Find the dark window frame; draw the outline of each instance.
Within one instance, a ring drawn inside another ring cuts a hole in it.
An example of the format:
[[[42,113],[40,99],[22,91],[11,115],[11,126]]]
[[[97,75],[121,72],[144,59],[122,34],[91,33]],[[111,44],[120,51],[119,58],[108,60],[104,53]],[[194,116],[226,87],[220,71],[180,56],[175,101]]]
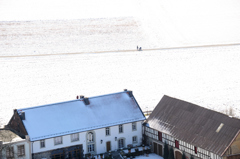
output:
[[[25,156],[25,145],[21,145],[17,146],[17,156],[20,157]]]
[[[197,147],[195,145],[194,148],[195,154],[197,154]]]
[[[158,131],[158,140],[162,142],[162,132]]]
[[[179,149],[179,141],[177,140],[175,140],[175,147]]]

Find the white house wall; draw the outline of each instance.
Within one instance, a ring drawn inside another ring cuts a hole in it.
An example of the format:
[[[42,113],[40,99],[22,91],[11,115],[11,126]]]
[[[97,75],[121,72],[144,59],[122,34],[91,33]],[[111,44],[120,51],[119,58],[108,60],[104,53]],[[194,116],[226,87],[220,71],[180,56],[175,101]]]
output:
[[[142,144],[142,121],[136,122],[137,124],[137,129],[136,131],[132,131],[132,123],[124,124],[123,125],[123,133],[119,133],[119,125],[110,127],[110,135],[106,136],[105,132],[105,128],[95,130],[91,131],[94,132],[95,136],[95,153],[98,154],[106,152],[106,142],[110,141],[111,143],[111,150],[115,150],[118,149],[118,139],[123,138],[125,139],[125,143],[124,147],[127,147],[128,144],[132,144],[133,146]],[[32,152],[35,153],[39,153],[53,150],[55,149],[67,147],[77,145],[81,145],[83,146],[84,154],[88,153],[87,150],[87,145],[86,136],[87,132],[82,132],[80,133],[79,134],[79,141],[71,142],[71,135],[68,135],[62,136],[63,141],[62,144],[58,145],[54,145],[54,138],[50,138],[45,140],[45,146],[44,148],[40,148],[40,141],[38,141],[32,142]],[[132,138],[133,136],[137,136],[137,143],[132,143]],[[116,142],[115,137],[117,137],[117,141]],[[102,144],[101,140],[103,140]]]
[[[13,147],[14,154],[14,158],[17,159],[31,159],[32,157],[30,144],[32,144],[26,139],[21,141],[12,142],[8,144],[10,147]],[[24,145],[24,149],[25,153],[24,151],[25,155],[24,156],[18,157],[17,153],[18,151],[18,146],[22,146],[20,145]],[[6,156],[6,151],[4,151],[3,154],[3,156]]]

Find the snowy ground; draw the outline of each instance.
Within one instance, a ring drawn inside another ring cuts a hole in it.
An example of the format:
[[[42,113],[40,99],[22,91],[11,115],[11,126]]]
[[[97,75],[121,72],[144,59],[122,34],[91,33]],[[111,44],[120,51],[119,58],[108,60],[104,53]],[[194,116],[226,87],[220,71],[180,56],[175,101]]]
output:
[[[0,0],[0,21],[22,21],[45,20],[62,20],[85,19],[117,18],[122,17],[132,17],[141,23],[142,33],[147,42],[139,43],[139,45],[144,45],[144,48],[154,48],[174,46],[198,45],[227,43],[240,43],[240,0],[198,0],[194,1],[190,0],[148,0],[150,1],[142,0],[103,0],[99,1],[95,0],[90,0],[86,1],[82,0],[74,0],[70,1],[64,0],[34,0]],[[51,43],[55,42],[50,38]],[[82,51],[78,47],[78,51]],[[40,24],[39,27],[43,27]]]
[[[135,159],[162,159],[164,158],[156,154],[152,153],[147,156],[146,155],[142,156],[136,156]],[[96,155],[95,158],[97,158]]]
[[[199,1],[185,0],[167,0],[152,0],[148,1],[142,0],[105,0],[101,1],[91,0],[87,1],[77,0],[70,1],[64,0],[56,1],[38,0],[34,1],[28,0],[0,0],[0,66],[1,70],[0,81],[0,123],[6,124],[13,113],[13,109],[40,105],[70,100],[74,99],[76,95],[94,96],[122,91],[125,87],[132,90],[139,104],[143,110],[153,109],[164,94],[194,103],[221,112],[230,106],[234,108],[236,115],[240,118],[240,101],[239,97],[240,91],[240,53],[240,45],[212,47],[144,51],[140,52],[134,51],[138,45],[146,49],[194,45],[240,43],[240,0],[203,0]],[[100,51],[112,51],[104,53],[96,53]],[[77,54],[59,54],[61,53],[79,53]],[[119,52],[119,50],[133,50]]]
[[[138,156],[134,158],[136,159],[162,159],[164,158],[160,156],[153,153],[149,154],[149,156]]]
[[[239,107],[240,103],[239,95],[240,91],[240,69],[239,65],[240,57],[240,46],[226,46],[224,47],[218,47],[166,50],[122,52],[110,53],[99,53],[68,55],[26,57],[0,58],[0,66],[1,70],[0,83],[0,98],[1,112],[0,116],[6,123],[10,118],[14,109],[41,105],[70,100],[75,99],[76,95],[84,95],[88,97],[105,94],[123,91],[124,88],[132,90],[140,106],[144,110],[152,110],[157,104],[164,94],[194,103],[204,107],[210,108],[218,111],[222,111],[231,105],[239,117],[240,113]]]
[[[107,51],[111,51],[135,49],[136,45],[139,43],[146,43],[146,40],[143,35],[140,22],[135,19],[131,17],[120,17],[116,18],[87,19],[75,20],[68,20],[46,21],[15,22],[0,22],[0,38],[4,39],[0,45],[0,56],[8,56],[35,55],[65,53],[90,52]]]

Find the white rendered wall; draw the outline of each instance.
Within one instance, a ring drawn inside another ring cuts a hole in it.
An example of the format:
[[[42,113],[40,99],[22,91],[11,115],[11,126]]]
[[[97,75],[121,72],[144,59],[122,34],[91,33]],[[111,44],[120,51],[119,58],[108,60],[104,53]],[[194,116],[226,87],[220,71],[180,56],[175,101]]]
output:
[[[31,147],[30,149],[31,142],[27,142],[29,141],[26,139],[25,140],[14,142],[9,143],[8,145],[11,147],[13,147],[14,151],[14,158],[17,159],[31,159],[32,156],[31,151]],[[19,147],[20,145],[24,145],[25,155],[20,157],[17,156],[18,149],[18,145]],[[5,157],[6,153],[6,151],[3,152],[3,157]]]
[[[95,153],[98,154],[106,152],[106,142],[110,141],[111,143],[111,149],[112,151],[118,149],[118,139],[123,138],[125,139],[125,143],[124,147],[127,147],[128,144],[132,144],[133,146],[142,144],[142,121],[138,121],[140,122],[136,122],[137,128],[137,130],[133,131],[132,130],[132,123],[124,124],[123,125],[123,133],[119,133],[119,125],[110,127],[110,135],[106,137],[105,128],[94,130],[90,132],[94,132],[95,136]],[[83,132],[79,133],[79,141],[71,142],[71,135],[62,136],[63,141],[62,144],[58,145],[54,145],[54,138],[50,138],[45,140],[45,146],[44,148],[40,148],[40,141],[38,141],[32,142],[32,152],[34,153],[38,153],[66,147],[77,145],[81,145],[83,146],[84,154],[88,153],[87,151],[87,147],[86,136],[87,132]],[[135,143],[132,142],[132,138],[133,136],[137,136],[137,142]],[[115,137],[117,137],[117,141],[116,142]],[[101,140],[103,141],[101,144]]]

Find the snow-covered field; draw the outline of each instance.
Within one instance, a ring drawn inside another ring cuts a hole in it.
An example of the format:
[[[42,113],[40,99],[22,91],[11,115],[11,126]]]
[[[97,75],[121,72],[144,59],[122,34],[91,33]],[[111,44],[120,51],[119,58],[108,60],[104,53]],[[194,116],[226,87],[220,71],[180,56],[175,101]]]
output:
[[[0,123],[6,124],[16,108],[28,107],[75,99],[76,95],[82,94],[88,97],[122,91],[125,87],[132,90],[139,104],[143,110],[149,110],[154,108],[164,94],[198,104],[205,107],[219,111],[223,111],[228,107],[233,107],[237,116],[240,116],[239,104],[240,84],[240,63],[240,45],[196,48],[172,49],[165,50],[161,49],[138,52],[134,51],[137,45],[141,46],[145,49],[198,45],[240,43],[240,1],[236,0],[208,0],[196,1],[186,0],[174,1],[152,0],[148,1],[140,0],[128,0],[78,1],[74,0],[70,2],[65,0],[55,1],[44,0],[40,1],[22,0],[0,0],[0,67],[1,71],[0,80]],[[101,51],[112,51],[98,54]]]
[[[174,0],[121,0],[103,0],[99,1],[95,0],[70,0],[72,1],[64,0],[0,0],[0,21],[22,21],[45,20],[93,19],[105,18],[128,17],[132,17],[141,23],[142,33],[147,42],[138,44],[144,45],[144,48],[154,48],[174,46],[193,45],[197,45],[229,43],[240,43],[240,1],[238,0]],[[41,24],[37,23],[39,28],[42,28]],[[32,31],[28,26],[26,30]],[[50,39],[51,43],[54,43],[52,39]],[[76,33],[77,30],[71,34]],[[14,27],[12,30],[16,30]],[[0,39],[5,39],[4,37]]]
[[[107,18],[91,19],[69,20],[41,21],[15,22],[4,22],[0,23],[0,37],[4,39],[0,45],[0,56],[14,56],[35,55],[65,53],[91,52],[106,51],[111,51],[135,49],[138,43],[144,43],[145,38],[140,27],[141,23],[132,17],[119,17],[117,18]]]
[[[239,97],[240,89],[240,78],[239,74],[240,70],[239,64],[240,58],[240,46],[226,46],[224,47],[218,47],[183,49],[162,50],[107,53],[96,53],[69,55],[26,57],[0,58],[0,64],[1,72],[0,85],[1,89],[0,93],[1,113],[1,117],[6,122],[12,114],[14,108],[28,107],[70,100],[75,99],[76,95],[84,95],[89,97],[99,95],[117,92],[121,91],[125,88],[132,90],[139,104],[143,110],[153,109],[164,94],[175,97],[198,104],[202,106],[220,111],[224,110],[227,106],[233,106],[238,114],[240,101]]]

